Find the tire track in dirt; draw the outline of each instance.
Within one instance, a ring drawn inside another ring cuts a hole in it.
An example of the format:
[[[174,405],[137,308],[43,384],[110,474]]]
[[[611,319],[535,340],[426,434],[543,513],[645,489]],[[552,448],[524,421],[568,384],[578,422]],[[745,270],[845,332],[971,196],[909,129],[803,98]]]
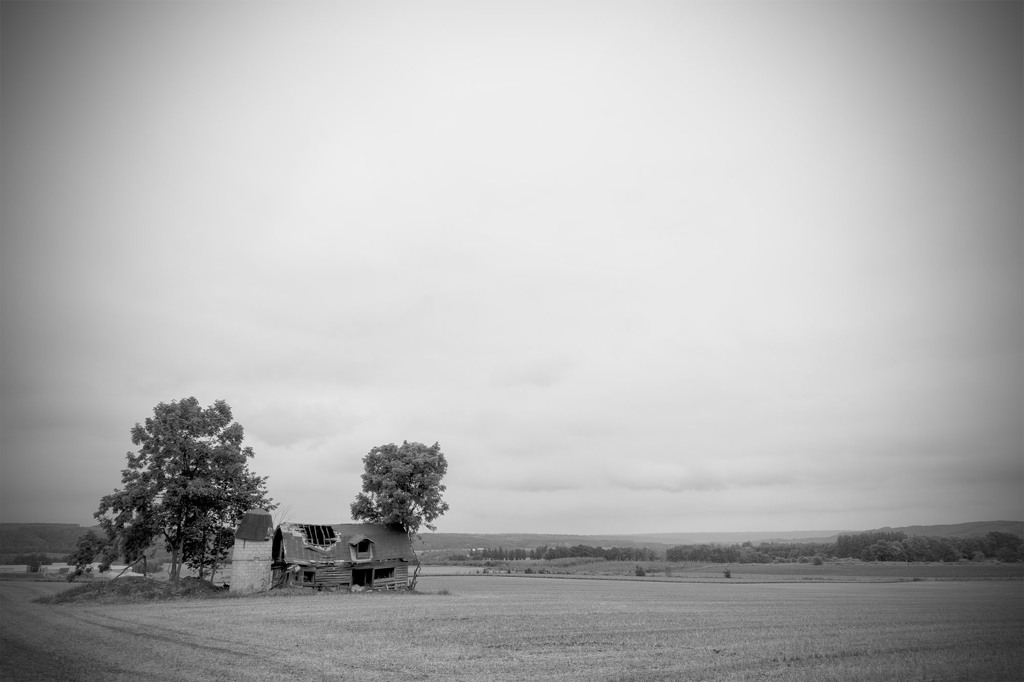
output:
[[[67,587],[60,584],[28,584],[3,582],[0,586],[0,606],[4,615],[0,622],[0,680],[11,682],[53,680],[95,680],[130,679],[124,675],[129,672],[90,652],[89,645],[92,633],[80,629],[66,620],[59,612],[49,614],[46,607],[30,602],[37,597],[52,594]]]
[[[56,680],[76,682],[80,680],[188,680],[192,682],[221,679],[241,662],[267,673],[288,674],[273,657],[273,650],[265,646],[211,634],[160,626],[144,619],[110,613],[107,606],[42,605],[31,602],[37,597],[67,588],[59,584],[14,584],[5,582],[0,585],[0,605],[4,614],[0,626],[0,682]]]

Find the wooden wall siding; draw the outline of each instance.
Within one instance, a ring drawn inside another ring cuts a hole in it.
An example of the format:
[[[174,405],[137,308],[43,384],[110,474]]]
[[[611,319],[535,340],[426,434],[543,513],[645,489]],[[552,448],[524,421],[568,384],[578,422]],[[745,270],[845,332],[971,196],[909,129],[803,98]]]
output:
[[[392,576],[388,578],[382,578],[374,577],[372,585],[373,589],[384,589],[407,586],[408,572],[407,564],[403,563],[395,564],[390,562],[386,565],[374,566],[375,573],[379,569],[394,568]]]
[[[305,566],[297,573],[286,573],[286,569],[279,565],[275,570],[275,577],[274,584],[281,584],[285,582],[294,586],[307,587],[334,587],[352,585],[352,567],[323,565],[319,566]],[[376,563],[371,567],[375,570],[394,568],[393,575],[388,578],[373,578],[373,589],[384,589],[400,587],[407,587],[409,573],[407,562],[397,561]],[[303,577],[305,572],[314,572],[313,582],[305,582]],[[371,566],[362,565],[356,567],[362,569],[369,569]]]
[[[387,579],[374,579],[373,588],[403,587],[407,587],[408,573],[408,569],[407,564],[402,563],[394,567],[394,573],[392,577]]]
[[[334,566],[325,566],[316,568],[315,579],[315,585],[331,586],[346,585],[351,583],[351,569],[349,568]]]

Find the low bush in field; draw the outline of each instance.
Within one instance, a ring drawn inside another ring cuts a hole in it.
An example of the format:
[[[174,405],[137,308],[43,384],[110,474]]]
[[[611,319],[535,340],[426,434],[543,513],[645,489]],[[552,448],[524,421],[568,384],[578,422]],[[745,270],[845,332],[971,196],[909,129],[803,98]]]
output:
[[[84,583],[56,594],[36,599],[38,603],[52,604],[83,602],[118,603],[149,601],[161,601],[183,599],[218,598],[227,596],[228,590],[210,585],[208,581],[202,581],[195,578],[185,578],[178,581],[159,581],[147,578],[122,578]]]
[[[144,602],[237,598],[257,599],[298,597],[327,597],[334,594],[355,596],[347,587],[320,590],[305,588],[282,588],[261,592],[231,592],[227,589],[211,586],[208,581],[188,577],[176,582],[140,578],[107,580],[84,583],[55,594],[38,598],[33,601],[43,604],[58,604],[91,602],[109,604],[124,604]],[[422,594],[414,590],[369,590],[358,595],[406,596]]]

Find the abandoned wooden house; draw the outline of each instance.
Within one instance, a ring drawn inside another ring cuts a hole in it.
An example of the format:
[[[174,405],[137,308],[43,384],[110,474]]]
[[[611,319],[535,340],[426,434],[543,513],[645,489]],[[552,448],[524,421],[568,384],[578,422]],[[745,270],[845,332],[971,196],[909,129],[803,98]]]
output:
[[[281,523],[273,535],[272,554],[273,587],[295,586],[319,588],[330,587],[359,587],[369,589],[394,589],[407,587],[410,571],[409,566],[417,561],[411,542],[405,534],[377,524],[344,524],[322,525],[291,523]]]

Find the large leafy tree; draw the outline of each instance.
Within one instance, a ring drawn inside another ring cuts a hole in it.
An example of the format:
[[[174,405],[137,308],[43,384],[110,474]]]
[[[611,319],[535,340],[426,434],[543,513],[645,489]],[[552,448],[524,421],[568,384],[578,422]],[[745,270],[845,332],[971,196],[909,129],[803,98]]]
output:
[[[140,559],[155,539],[162,537],[171,556],[171,578],[177,580],[183,562],[202,571],[224,559],[231,545],[231,534],[226,531],[238,524],[246,511],[255,508],[274,509],[265,487],[266,479],[249,472],[247,461],[255,456],[251,448],[242,446],[244,431],[233,419],[230,407],[223,399],[204,409],[193,396],[185,399],[156,405],[154,416],[131,428],[131,437],[139,452],[127,454],[128,466],[122,472],[123,487],[102,498],[96,516],[118,554],[130,563]]]
[[[437,530],[432,522],[447,511],[450,506],[441,498],[446,488],[441,482],[447,470],[447,463],[438,443],[428,447],[421,443],[404,441],[401,446],[391,444],[374,447],[364,458],[363,489],[351,506],[352,519],[382,524],[413,537],[423,525],[430,530]]]
[[[431,523],[446,512],[450,506],[441,498],[446,488],[441,482],[447,471],[447,462],[438,442],[429,447],[421,443],[404,441],[401,446],[391,444],[374,447],[364,458],[363,489],[351,506],[352,519],[382,524],[406,534],[412,540],[422,526],[433,531],[437,528]],[[415,588],[421,566],[418,562],[410,584],[411,589]]]

